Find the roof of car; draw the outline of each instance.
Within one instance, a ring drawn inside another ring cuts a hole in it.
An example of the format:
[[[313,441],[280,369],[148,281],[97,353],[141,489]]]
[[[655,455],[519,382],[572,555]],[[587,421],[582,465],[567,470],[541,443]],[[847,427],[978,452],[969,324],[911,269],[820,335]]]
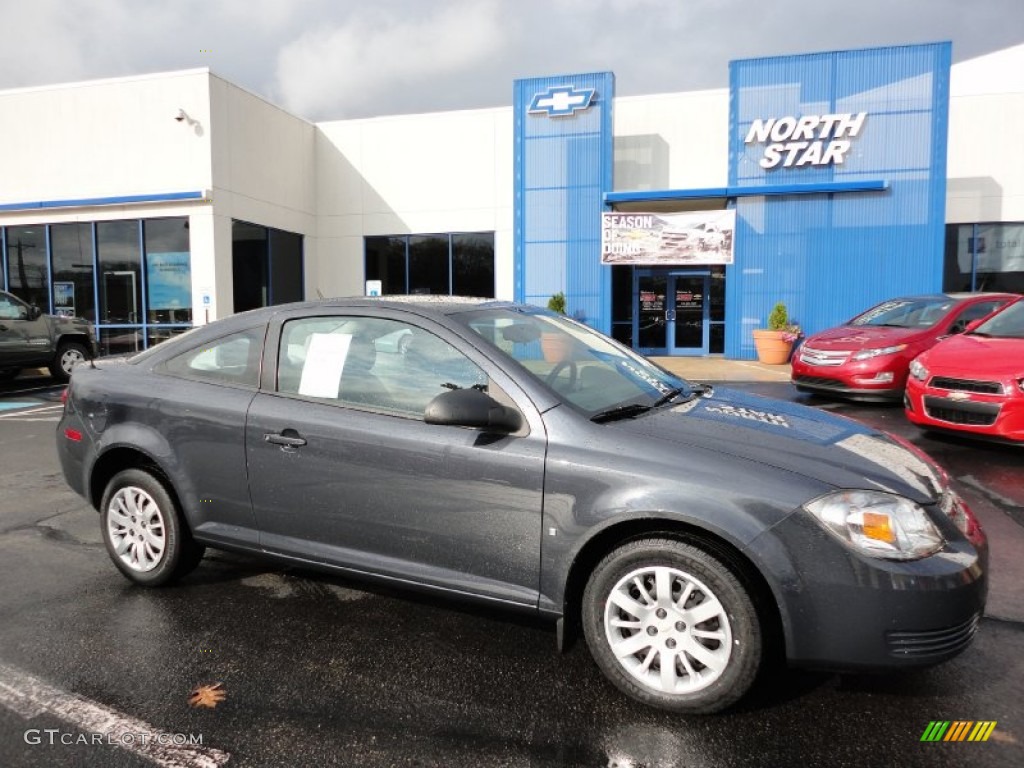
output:
[[[284,305],[276,305],[275,310],[290,309],[302,309],[324,307],[351,307],[366,306],[389,307],[406,309],[413,308],[422,312],[447,315],[483,308],[510,308],[524,306],[516,303],[490,298],[443,295],[428,295],[412,294],[410,295],[393,295],[378,297],[355,296],[330,298]]]

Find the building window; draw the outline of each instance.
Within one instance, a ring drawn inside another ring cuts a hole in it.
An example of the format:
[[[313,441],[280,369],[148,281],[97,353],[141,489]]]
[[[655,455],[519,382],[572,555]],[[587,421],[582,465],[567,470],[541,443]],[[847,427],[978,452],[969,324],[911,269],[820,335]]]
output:
[[[101,355],[130,354],[189,329],[192,323],[191,259],[187,217],[71,223],[0,228],[0,239],[4,244],[4,282],[10,291],[46,312],[85,318],[93,323]]]
[[[52,224],[50,228],[50,245],[51,249],[53,313],[62,316],[78,316],[96,322],[94,282],[94,254],[92,225],[88,223]]]
[[[1003,223],[952,224],[946,226],[946,240],[943,285],[945,291],[979,291],[1024,292],[1024,223]]]
[[[49,277],[47,265],[47,248],[45,224],[25,227],[10,227],[6,229],[6,244],[7,290],[31,305],[37,306],[45,312],[49,312]]]
[[[233,221],[232,230],[233,297],[235,313],[267,306],[302,300],[304,296],[303,283],[303,240],[302,235],[241,221]]]
[[[365,238],[365,275],[367,280],[381,280],[383,294],[415,294],[458,295],[493,298],[495,294],[494,259],[494,233],[451,233],[445,234],[369,237]]]

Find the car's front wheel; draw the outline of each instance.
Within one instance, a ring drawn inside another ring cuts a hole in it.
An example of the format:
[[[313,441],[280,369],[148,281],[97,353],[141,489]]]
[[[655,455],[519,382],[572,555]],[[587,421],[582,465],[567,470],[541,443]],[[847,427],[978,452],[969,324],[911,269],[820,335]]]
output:
[[[74,366],[88,359],[88,351],[85,346],[77,342],[63,342],[59,346],[53,362],[49,365],[49,370],[53,378],[61,382],[67,382]]]
[[[204,547],[194,541],[175,503],[162,482],[149,472],[139,469],[127,469],[116,474],[108,484],[101,502],[101,522],[103,538],[109,555],[120,571],[132,581],[149,586],[159,586],[185,575],[197,566],[203,555]]]
[[[649,705],[681,713],[712,713],[732,705],[748,691],[757,674],[762,659],[762,634],[755,607],[745,588],[731,569],[707,551],[680,541],[659,538],[633,541],[608,554],[593,571],[584,593],[582,616],[588,647],[604,674],[626,694]]]

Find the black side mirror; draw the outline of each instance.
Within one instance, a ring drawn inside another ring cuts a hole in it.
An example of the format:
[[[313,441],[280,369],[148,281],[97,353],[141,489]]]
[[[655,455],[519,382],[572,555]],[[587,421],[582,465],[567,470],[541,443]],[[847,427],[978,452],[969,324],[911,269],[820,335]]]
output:
[[[28,320],[34,320],[38,318],[42,315],[42,310],[38,306],[34,305],[30,305],[28,311]]]
[[[515,432],[521,427],[521,417],[517,410],[500,404],[484,392],[474,388],[447,391],[436,396],[427,406],[424,413],[425,422],[429,424],[482,428],[505,432]]]

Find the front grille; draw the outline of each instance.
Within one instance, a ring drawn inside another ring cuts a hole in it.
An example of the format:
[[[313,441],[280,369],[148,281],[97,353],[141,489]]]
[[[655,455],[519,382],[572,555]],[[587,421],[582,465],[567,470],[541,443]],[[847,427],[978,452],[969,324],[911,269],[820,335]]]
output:
[[[975,426],[992,426],[998,417],[1001,407],[997,404],[966,402],[956,402],[945,399],[933,397],[924,397],[925,412],[933,419],[955,424]]]
[[[792,378],[796,384],[803,384],[809,386],[813,386],[835,388],[845,388],[844,382],[835,379],[820,377],[799,375]]]
[[[988,394],[1003,394],[1003,385],[999,382],[970,380],[936,376],[932,378],[929,383],[931,387],[954,391],[963,391]]]
[[[800,351],[800,360],[808,365],[817,366],[839,366],[846,362],[851,354],[851,351],[835,351],[821,350],[804,345]]]
[[[969,645],[975,635],[980,618],[980,614],[976,614],[967,621],[953,627],[935,630],[909,631],[892,631],[885,633],[890,655],[906,659],[926,660],[951,656],[961,651]]]

